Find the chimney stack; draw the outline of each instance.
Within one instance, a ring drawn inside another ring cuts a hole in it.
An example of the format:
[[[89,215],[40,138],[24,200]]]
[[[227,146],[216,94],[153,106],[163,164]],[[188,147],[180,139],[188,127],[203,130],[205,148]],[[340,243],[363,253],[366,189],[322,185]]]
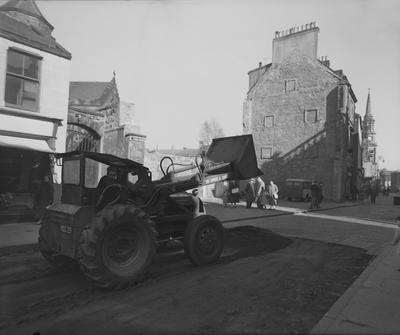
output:
[[[275,31],[275,37],[273,40],[273,49],[272,62],[273,64],[280,63],[289,53],[295,49],[297,49],[304,54],[314,59],[318,58],[317,57],[317,51],[318,37],[319,29],[315,21],[304,25],[292,27],[289,30]]]
[[[326,66],[330,67],[330,62],[327,56],[321,56],[319,59],[322,64]]]

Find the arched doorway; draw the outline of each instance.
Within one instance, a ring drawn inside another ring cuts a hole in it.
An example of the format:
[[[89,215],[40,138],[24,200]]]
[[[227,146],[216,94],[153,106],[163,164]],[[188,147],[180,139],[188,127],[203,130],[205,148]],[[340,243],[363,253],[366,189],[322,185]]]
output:
[[[72,123],[68,123],[67,128],[66,151],[73,151],[77,150],[82,151],[98,152],[100,149],[100,137],[98,133],[91,128],[87,126],[79,124]]]

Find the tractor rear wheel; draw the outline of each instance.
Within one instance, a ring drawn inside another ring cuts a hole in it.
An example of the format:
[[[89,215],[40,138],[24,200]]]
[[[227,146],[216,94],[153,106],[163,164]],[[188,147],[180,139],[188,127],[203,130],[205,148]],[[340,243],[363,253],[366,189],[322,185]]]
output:
[[[184,243],[184,249],[187,256],[192,263],[197,266],[215,262],[220,256],[223,250],[224,246],[223,226],[218,219],[210,215],[200,215],[189,222],[185,230]]]
[[[156,248],[156,238],[157,234],[154,227],[154,223],[145,212],[131,205],[121,204],[107,207],[98,213],[90,225],[89,225],[82,231],[79,248],[80,252],[80,260],[81,269],[87,277],[95,282],[96,286],[112,289],[120,289],[141,279],[153,259]]]
[[[45,221],[41,225],[39,232],[39,236],[38,240],[39,248],[40,252],[49,263],[59,269],[75,270],[78,268],[77,263],[75,260],[64,255],[51,248],[52,243],[51,242],[52,237],[51,226],[51,222]]]

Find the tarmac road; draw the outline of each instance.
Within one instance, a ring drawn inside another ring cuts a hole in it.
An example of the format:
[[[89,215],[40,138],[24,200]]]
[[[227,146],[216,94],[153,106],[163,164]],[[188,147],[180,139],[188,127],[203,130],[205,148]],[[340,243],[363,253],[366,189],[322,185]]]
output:
[[[0,285],[2,312],[0,322],[0,331],[9,334],[28,334],[38,330],[43,334],[110,334],[127,334],[133,331],[147,333],[212,333],[229,332],[252,333],[309,332],[327,310],[361,272],[372,258],[361,249],[354,248],[354,244],[372,250],[385,243],[392,232],[388,229],[335,222],[331,225],[319,218],[288,215],[281,215],[265,218],[223,223],[227,227],[241,229],[248,224],[266,229],[266,233],[259,231],[239,231],[231,236],[225,253],[218,264],[202,268],[193,268],[180,250],[166,254],[160,254],[151,268],[145,281],[138,285],[119,292],[112,292],[96,289],[79,273],[59,272],[50,267],[38,252],[32,251],[0,257]],[[247,211],[243,209],[225,209],[230,216],[234,210]],[[308,240],[312,236],[320,238]],[[340,244],[352,245],[346,247]]]

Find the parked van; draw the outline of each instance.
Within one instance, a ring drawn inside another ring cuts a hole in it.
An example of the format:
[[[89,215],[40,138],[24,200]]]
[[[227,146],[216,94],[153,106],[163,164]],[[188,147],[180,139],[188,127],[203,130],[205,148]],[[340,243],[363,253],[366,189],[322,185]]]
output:
[[[289,201],[293,199],[297,199],[301,201],[310,201],[311,199],[311,188],[312,180],[302,179],[286,179],[285,184],[285,192],[287,197]]]

